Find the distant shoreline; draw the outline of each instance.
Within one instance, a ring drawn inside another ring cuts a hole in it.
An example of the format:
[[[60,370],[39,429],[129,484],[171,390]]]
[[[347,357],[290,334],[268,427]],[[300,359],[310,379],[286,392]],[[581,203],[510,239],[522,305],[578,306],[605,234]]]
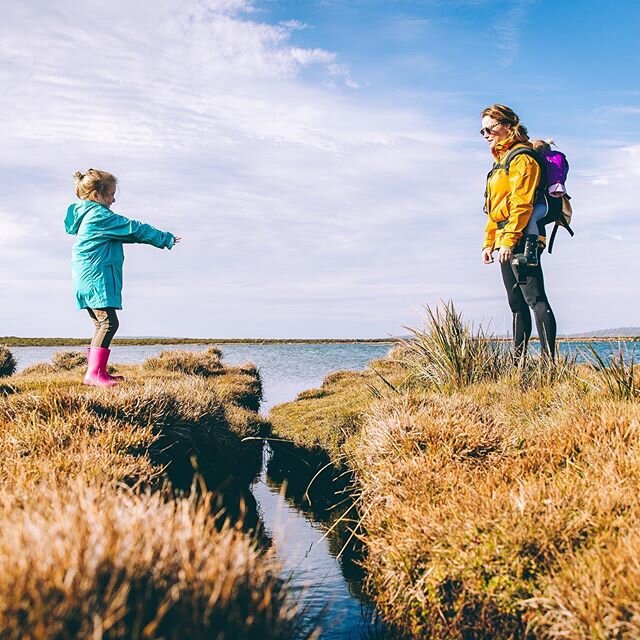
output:
[[[255,345],[268,344],[348,344],[354,343],[373,344],[393,344],[399,341],[399,338],[354,339],[348,338],[316,339],[289,338],[285,339],[239,338],[164,338],[146,337],[144,338],[114,338],[112,345],[119,346],[172,345],[206,345],[229,344],[251,344]],[[10,337],[0,337],[0,345],[19,347],[36,346],[88,346],[91,338],[45,338],[8,336]]]
[[[364,339],[352,338],[288,338],[284,339],[252,338],[164,338],[156,337],[134,338],[115,338],[112,344],[116,346],[187,345],[213,345],[236,344],[264,345],[309,344],[395,344],[411,337],[395,337]],[[8,336],[0,338],[0,345],[11,347],[68,346],[80,347],[89,345],[89,338],[45,338]],[[640,341],[640,336],[623,336],[561,337],[557,338],[557,342],[633,342]],[[511,337],[497,337],[492,340],[503,342],[511,341]],[[532,342],[538,341],[536,337],[531,337]]]

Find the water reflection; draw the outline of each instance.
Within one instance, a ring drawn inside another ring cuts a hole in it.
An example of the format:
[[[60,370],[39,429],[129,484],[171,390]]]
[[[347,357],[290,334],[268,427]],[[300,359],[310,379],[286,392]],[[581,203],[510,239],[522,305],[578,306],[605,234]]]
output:
[[[265,448],[263,470],[253,487],[261,516],[274,543],[277,556],[282,563],[284,574],[299,591],[300,601],[308,626],[319,624],[322,629],[321,638],[360,640],[365,637],[373,637],[375,626],[375,609],[362,595],[360,587],[363,572],[356,563],[359,556],[354,545],[336,558],[349,535],[346,526],[337,527],[328,535],[327,530],[334,522],[337,511],[328,509],[330,500],[345,498],[343,493],[316,503],[312,497],[311,505],[304,497],[305,489],[316,468],[307,468],[307,479],[299,475],[281,475],[281,463],[271,464],[281,456],[268,444]],[[278,469],[276,478],[271,476],[270,469]]]

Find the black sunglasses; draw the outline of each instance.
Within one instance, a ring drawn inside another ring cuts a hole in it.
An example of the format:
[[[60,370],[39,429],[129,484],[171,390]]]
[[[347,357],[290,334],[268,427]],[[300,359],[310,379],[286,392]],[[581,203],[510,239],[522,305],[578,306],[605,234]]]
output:
[[[501,124],[502,124],[500,121],[489,127],[485,127],[480,130],[480,133],[483,137],[492,133],[495,128]]]

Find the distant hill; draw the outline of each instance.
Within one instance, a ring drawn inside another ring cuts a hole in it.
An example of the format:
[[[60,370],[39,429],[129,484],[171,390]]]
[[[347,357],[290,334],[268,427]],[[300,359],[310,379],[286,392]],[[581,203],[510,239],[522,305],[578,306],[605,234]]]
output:
[[[640,327],[621,327],[617,328],[605,329],[595,331],[572,334],[568,337],[580,338],[585,337],[595,337],[604,338],[615,337],[613,338],[622,337],[640,337]]]

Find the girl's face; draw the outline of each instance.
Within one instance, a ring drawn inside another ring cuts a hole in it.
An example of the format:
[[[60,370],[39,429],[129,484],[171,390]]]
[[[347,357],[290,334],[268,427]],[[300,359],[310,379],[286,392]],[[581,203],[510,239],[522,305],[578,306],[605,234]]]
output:
[[[109,208],[110,208],[115,201],[115,194],[116,190],[115,186],[108,188],[104,194],[99,194],[95,191],[95,201]]]
[[[489,116],[484,116],[482,119],[482,127],[480,132],[488,143],[491,150],[495,148],[497,144],[507,138],[511,132],[511,126],[502,123]]]

